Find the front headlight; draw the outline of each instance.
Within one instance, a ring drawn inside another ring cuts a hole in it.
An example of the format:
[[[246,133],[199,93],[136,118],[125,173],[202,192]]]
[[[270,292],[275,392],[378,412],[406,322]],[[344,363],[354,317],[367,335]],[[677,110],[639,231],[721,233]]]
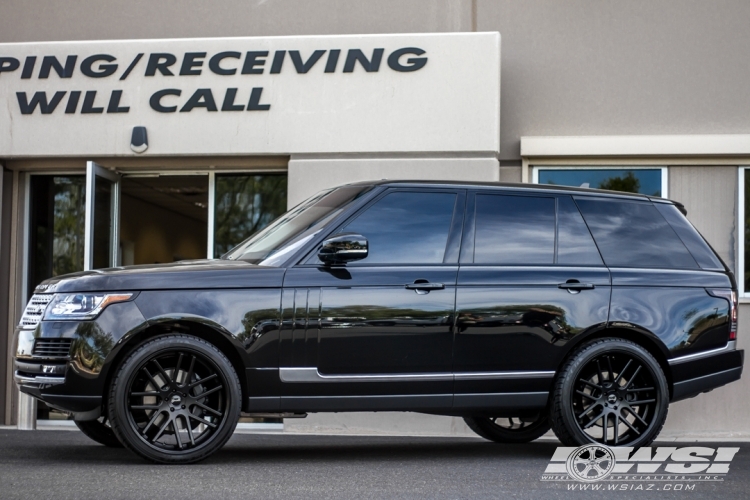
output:
[[[95,318],[104,308],[111,304],[130,300],[133,296],[133,293],[72,293],[68,294],[56,294],[54,298],[46,309],[44,320],[87,320]]]

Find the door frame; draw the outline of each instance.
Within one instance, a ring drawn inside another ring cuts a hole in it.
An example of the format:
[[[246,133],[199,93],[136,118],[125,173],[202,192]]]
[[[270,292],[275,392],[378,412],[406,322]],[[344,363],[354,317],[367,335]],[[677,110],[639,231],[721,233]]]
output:
[[[93,266],[93,249],[94,241],[96,176],[112,182],[112,196],[110,209],[111,219],[109,265],[113,267],[118,265],[119,249],[119,229],[120,187],[121,175],[105,168],[92,161],[87,161],[86,168],[86,195],[84,241],[84,271],[92,270]]]

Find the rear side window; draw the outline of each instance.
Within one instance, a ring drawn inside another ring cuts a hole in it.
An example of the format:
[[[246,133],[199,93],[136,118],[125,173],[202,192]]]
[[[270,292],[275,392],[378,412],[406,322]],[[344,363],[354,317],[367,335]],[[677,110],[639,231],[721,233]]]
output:
[[[555,239],[555,199],[551,197],[536,197],[477,194],[476,199],[474,263],[506,265],[512,264],[531,265],[551,265],[554,261]]]
[[[652,203],[646,202],[596,199],[579,197],[575,200],[593,236],[606,264],[612,267],[698,268],[698,265],[676,233]]]
[[[673,204],[658,203],[654,205],[657,209],[672,227],[695,259],[701,268],[715,270],[724,270],[724,266],[705,240],[681,212]]]
[[[563,265],[596,266],[602,266],[603,262],[592,237],[581,215],[572,198],[567,196],[560,196],[558,200],[558,254],[557,263]]]

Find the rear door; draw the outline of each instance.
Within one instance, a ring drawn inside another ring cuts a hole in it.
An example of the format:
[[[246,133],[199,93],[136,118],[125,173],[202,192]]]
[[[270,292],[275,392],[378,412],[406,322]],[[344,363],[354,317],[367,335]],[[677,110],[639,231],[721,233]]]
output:
[[[568,343],[574,336],[606,324],[610,297],[610,275],[571,196],[540,193],[523,194],[504,191],[478,191],[469,195],[457,288],[457,328],[454,347],[455,407],[473,409],[540,407],[545,405],[553,376]]]

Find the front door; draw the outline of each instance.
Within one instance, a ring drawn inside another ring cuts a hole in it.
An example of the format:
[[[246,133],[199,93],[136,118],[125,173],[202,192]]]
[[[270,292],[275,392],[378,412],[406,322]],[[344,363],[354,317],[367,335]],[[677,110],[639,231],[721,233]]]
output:
[[[452,369],[453,320],[458,251],[465,195],[463,190],[439,190],[427,191],[392,190],[385,193],[334,232],[354,232],[365,236],[369,243],[369,255],[365,259],[342,266],[326,266],[313,255],[304,265],[289,270],[285,279],[284,299],[285,323],[292,319],[293,331],[282,339],[281,379],[285,382],[286,394],[361,396],[353,399],[329,400],[329,404],[361,409],[397,409],[397,400],[383,395],[410,395],[404,406],[413,407],[423,401],[425,407],[450,407],[452,395]]]
[[[607,321],[611,287],[609,271],[604,265],[594,242],[572,198],[565,195],[520,195],[478,192],[471,195],[467,207],[467,229],[462,250],[457,293],[457,326],[454,367],[456,379],[455,407],[471,408],[514,406],[544,407],[556,369],[562,359],[566,343],[582,332],[602,326]]]

